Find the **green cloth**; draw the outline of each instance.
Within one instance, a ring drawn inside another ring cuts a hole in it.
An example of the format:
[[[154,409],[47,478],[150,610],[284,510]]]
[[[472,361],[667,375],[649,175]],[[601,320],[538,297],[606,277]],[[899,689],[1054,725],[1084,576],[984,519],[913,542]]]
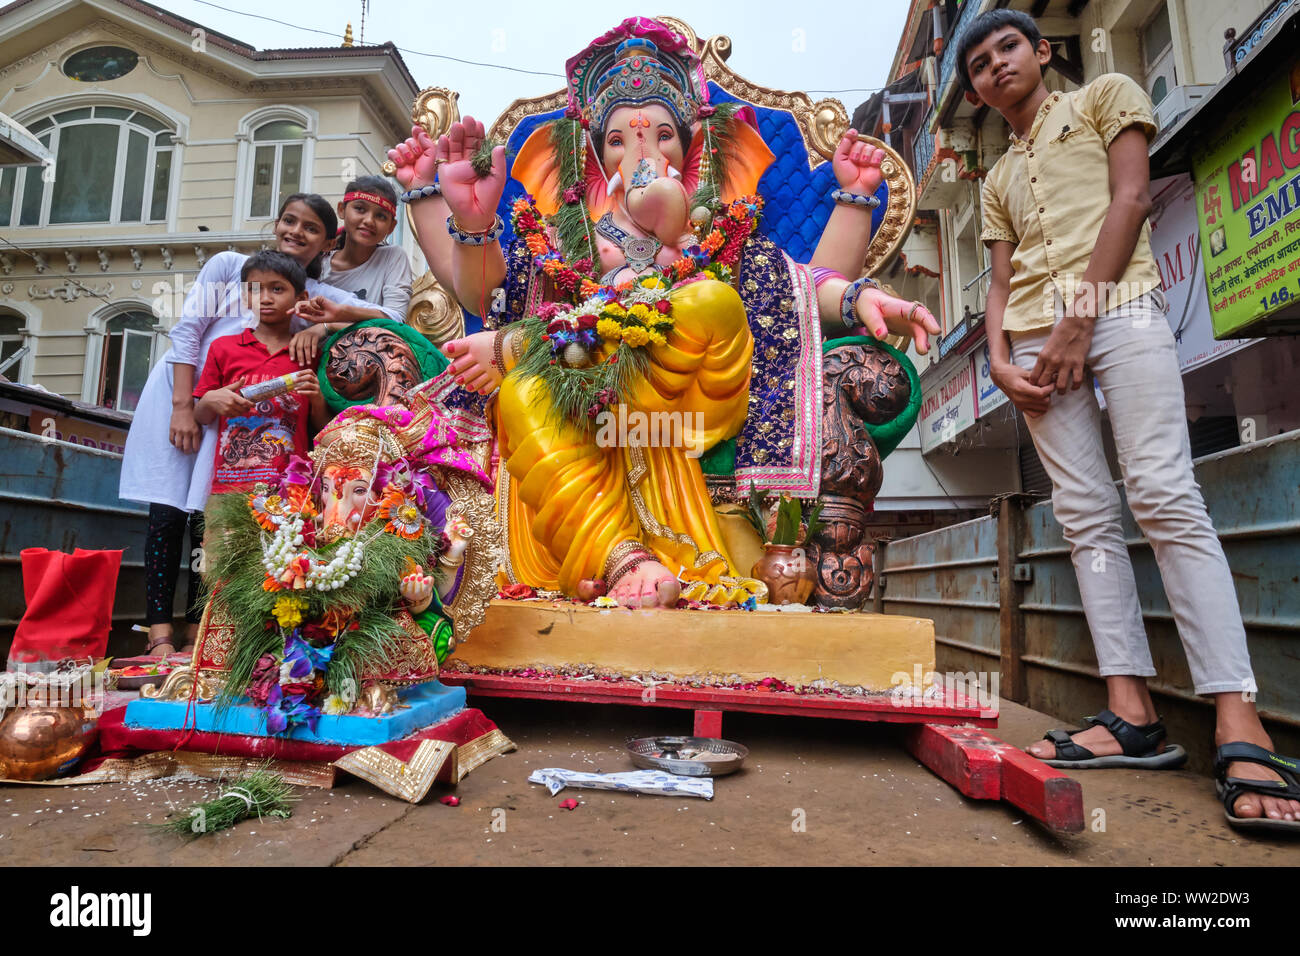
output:
[[[910,387],[909,402],[902,411],[892,419],[879,425],[866,424],[866,428],[876,445],[882,461],[897,447],[914,425],[919,414],[922,398],[918,373],[908,357],[886,343],[867,336],[849,336],[825,341],[822,347],[823,354],[842,345],[863,345],[883,350],[898,361],[907,374]]]
[[[449,655],[449,648],[454,629],[452,624],[442,607],[440,601],[435,591],[432,602],[426,610],[412,616],[415,621],[433,640],[438,662],[441,665]]]
[[[905,355],[886,343],[864,336],[849,336],[825,341],[822,346],[823,354],[842,345],[866,345],[884,350],[898,361],[907,374],[910,385],[910,394],[907,406],[894,419],[878,425],[866,424],[867,429],[876,445],[882,460],[894,450],[914,425],[919,413],[922,398],[918,375],[914,366]],[[734,437],[716,444],[701,457],[702,472],[712,475],[731,475],[735,472],[736,441]]]
[[[322,394],[332,415],[336,415],[348,407],[370,403],[370,399],[351,401],[338,394],[327,379],[326,368],[330,350],[341,335],[358,328],[377,326],[387,328],[407,341],[412,348],[420,367],[421,381],[426,381],[438,375],[450,365],[450,361],[431,343],[427,337],[409,325],[385,318],[366,319],[331,334],[325,343],[318,367],[318,379]]]

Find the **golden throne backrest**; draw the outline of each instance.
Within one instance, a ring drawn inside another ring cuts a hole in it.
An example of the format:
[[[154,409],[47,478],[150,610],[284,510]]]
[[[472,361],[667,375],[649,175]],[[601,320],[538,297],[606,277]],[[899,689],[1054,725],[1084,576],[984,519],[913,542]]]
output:
[[[731,39],[722,34],[701,41],[693,29],[682,20],[667,16],[659,18],[689,39],[700,56],[707,79],[735,97],[758,107],[785,112],[792,116],[802,136],[809,170],[829,161],[850,120],[840,100],[831,97],[815,101],[806,93],[775,90],[755,84],[729,68],[727,61],[732,51]],[[874,137],[859,134],[859,139],[885,151],[882,167],[889,193],[886,208],[865,254],[862,274],[879,273],[896,256],[916,217],[916,187],[909,167],[892,147]],[[415,281],[407,322],[439,344],[464,333],[463,316],[453,297],[444,290],[429,271]],[[457,92],[440,86],[422,89],[412,106],[412,119],[436,138],[460,118]],[[560,110],[568,104],[564,89],[546,95],[514,100],[489,128],[489,138],[505,143],[525,118]]]
[[[701,41],[691,26],[677,18],[661,15],[660,19],[688,39],[700,56],[707,79],[738,99],[758,107],[786,112],[793,117],[803,138],[809,169],[816,168],[830,159],[840,139],[849,126],[849,115],[839,99],[827,98],[815,101],[806,93],[781,91],[757,85],[729,68],[727,61],[732,51],[731,39],[723,34]],[[916,211],[916,188],[910,169],[900,155],[886,143],[873,137],[859,134],[859,139],[883,149],[886,155],[882,168],[889,191],[887,208],[867,250],[863,266],[864,274],[878,272],[894,258],[910,230]],[[489,137],[505,143],[519,124],[527,117],[562,109],[568,104],[565,91],[559,90],[539,97],[514,100],[490,127]]]

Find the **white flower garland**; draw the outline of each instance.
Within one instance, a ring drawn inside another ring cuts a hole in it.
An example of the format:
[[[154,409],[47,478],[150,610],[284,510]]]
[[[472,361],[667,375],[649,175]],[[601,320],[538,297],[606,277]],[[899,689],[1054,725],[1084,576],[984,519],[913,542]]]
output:
[[[307,557],[308,567],[305,583],[307,588],[320,591],[338,590],[360,572],[364,555],[365,541],[359,536],[344,541],[328,563],[323,563],[301,551],[304,541],[303,533],[304,519],[300,514],[285,517],[271,516],[278,528],[269,539],[263,533],[262,565],[272,580],[279,582],[292,562],[301,555]]]

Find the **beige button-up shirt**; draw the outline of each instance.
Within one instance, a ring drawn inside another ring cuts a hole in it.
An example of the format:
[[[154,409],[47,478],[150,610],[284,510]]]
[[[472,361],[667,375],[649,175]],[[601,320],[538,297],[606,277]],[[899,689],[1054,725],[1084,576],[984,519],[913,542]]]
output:
[[[1052,92],[1041,105],[1025,140],[1010,134],[1010,149],[989,170],[982,187],[982,241],[1006,240],[1015,243],[1010,293],[1002,324],[1005,331],[1018,332],[1053,326],[1062,302],[1073,301],[1087,267],[1110,202],[1108,147],[1119,133],[1133,124],[1142,127],[1149,143],[1157,133],[1151,103],[1144,90],[1126,75],[1104,74],[1074,92]],[[1161,285],[1150,244],[1150,224],[1144,221],[1133,256],[1115,289],[1107,289],[1099,309],[1116,307]]]

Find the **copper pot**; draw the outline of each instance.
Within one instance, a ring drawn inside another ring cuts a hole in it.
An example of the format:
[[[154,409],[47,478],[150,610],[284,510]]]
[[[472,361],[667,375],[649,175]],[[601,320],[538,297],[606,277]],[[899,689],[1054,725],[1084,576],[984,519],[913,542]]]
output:
[[[19,780],[46,780],[66,772],[83,756],[93,741],[97,725],[94,711],[83,706],[51,706],[38,704],[10,709],[0,720],[0,778]]]
[[[767,585],[769,592],[769,602],[773,604],[804,604],[812,593],[815,583],[815,574],[805,548],[787,545],[765,544],[763,556],[753,565],[750,575]]]

